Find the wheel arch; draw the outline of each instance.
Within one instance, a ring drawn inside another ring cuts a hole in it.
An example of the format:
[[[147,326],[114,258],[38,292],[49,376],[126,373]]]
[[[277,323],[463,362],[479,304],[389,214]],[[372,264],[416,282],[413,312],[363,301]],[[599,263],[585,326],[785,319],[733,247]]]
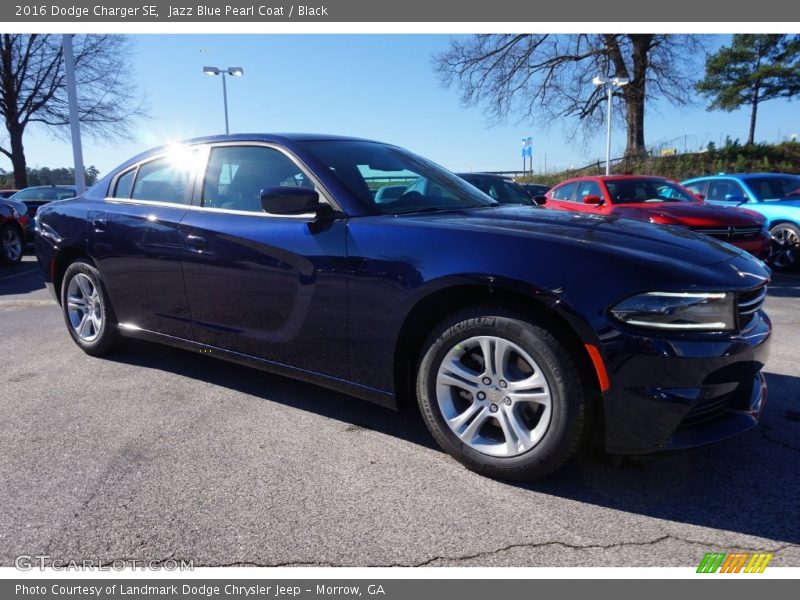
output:
[[[69,265],[80,259],[85,261],[97,268],[97,264],[86,251],[79,247],[75,246],[68,246],[59,250],[54,256],[51,262],[50,273],[54,288],[57,300],[61,305],[61,291],[64,275]]]
[[[531,319],[553,331],[572,353],[587,384],[600,396],[600,391],[607,388],[607,377],[601,355],[599,342],[590,331],[588,324],[581,326],[579,316],[573,313],[555,296],[545,293],[527,293],[512,284],[503,284],[475,281],[470,283],[463,282],[438,288],[418,299],[406,315],[395,344],[394,363],[394,385],[398,408],[405,409],[415,406],[415,376],[425,342],[433,328],[449,315],[460,310],[485,306],[504,308],[518,313]]]

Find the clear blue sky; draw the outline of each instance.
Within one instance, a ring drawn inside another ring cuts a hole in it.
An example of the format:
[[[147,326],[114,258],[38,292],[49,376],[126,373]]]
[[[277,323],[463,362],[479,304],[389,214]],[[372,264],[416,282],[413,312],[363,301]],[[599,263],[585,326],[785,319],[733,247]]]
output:
[[[104,173],[138,152],[169,141],[224,132],[221,81],[201,74],[203,65],[244,67],[244,77],[228,80],[231,132],[313,132],[346,134],[391,142],[408,148],[455,170],[501,170],[521,168],[520,137],[534,136],[534,170],[542,170],[546,152],[548,169],[580,166],[605,155],[603,133],[586,143],[569,135],[571,123],[519,124],[512,118],[505,125],[489,127],[481,109],[461,107],[458,90],[441,88],[433,72],[430,56],[448,46],[449,35],[134,35],[133,72],[151,107],[151,118],[141,123],[135,141],[111,143],[84,137],[84,161]],[[747,139],[748,111],[710,113],[699,103],[679,110],[665,104],[649,105],[646,117],[646,143],[696,147],[728,135]],[[800,131],[800,105],[775,100],[761,106],[756,138],[770,142]],[[72,165],[70,143],[55,139],[44,130],[30,127],[24,140],[29,167]],[[618,156],[624,148],[624,131],[614,129],[613,153]],[[727,42],[728,36],[709,37],[711,49]],[[3,157],[0,167],[10,171],[10,162]]]

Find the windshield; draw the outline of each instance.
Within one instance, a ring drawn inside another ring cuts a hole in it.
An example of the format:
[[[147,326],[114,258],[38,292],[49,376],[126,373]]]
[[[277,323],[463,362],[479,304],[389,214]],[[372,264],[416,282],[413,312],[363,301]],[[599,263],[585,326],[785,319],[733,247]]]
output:
[[[29,188],[21,190],[11,197],[16,200],[57,200],[74,197],[76,195],[74,191],[67,188],[46,187],[42,188]]]
[[[759,201],[775,201],[791,199],[797,200],[800,199],[800,177],[796,176],[786,176],[782,177],[747,178],[746,182]]]
[[[494,177],[483,175],[461,174],[459,176],[473,185],[496,201],[502,204],[519,205],[532,205],[533,202],[530,196],[522,187],[510,180],[505,179],[501,177]]]
[[[373,142],[355,141],[323,140],[300,142],[301,146],[317,158],[365,205],[384,214],[397,214],[494,206],[496,202],[468,183],[436,164],[400,148]]]
[[[699,200],[677,185],[666,180],[650,179],[622,179],[620,180],[606,180],[605,183],[613,204],[655,203],[668,202],[699,202]]]

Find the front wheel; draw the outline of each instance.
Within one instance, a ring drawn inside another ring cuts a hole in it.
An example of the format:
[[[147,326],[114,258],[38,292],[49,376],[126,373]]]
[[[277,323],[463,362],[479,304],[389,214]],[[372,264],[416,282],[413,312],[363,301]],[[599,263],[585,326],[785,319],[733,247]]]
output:
[[[75,343],[89,355],[102,355],[110,353],[120,345],[122,340],[116,325],[110,302],[103,288],[98,270],[88,262],[78,261],[70,264],[64,275],[61,293],[62,309],[68,330]]]
[[[417,388],[418,400],[427,426],[442,448],[469,468],[486,475],[503,479],[530,480],[548,475],[563,465],[577,450],[584,437],[588,395],[574,358],[561,341],[550,331],[522,317],[498,309],[474,311],[458,314],[441,325],[429,340],[420,365]]]
[[[800,228],[794,224],[788,223],[780,223],[773,226],[770,231],[772,245],[770,261],[775,268],[787,270],[797,268],[800,261]]]

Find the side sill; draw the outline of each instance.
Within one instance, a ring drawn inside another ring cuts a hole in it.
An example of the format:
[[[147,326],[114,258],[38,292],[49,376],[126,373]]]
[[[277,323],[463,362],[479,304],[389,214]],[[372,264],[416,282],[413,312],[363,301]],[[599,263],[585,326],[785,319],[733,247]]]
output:
[[[180,338],[120,324],[119,328],[120,334],[125,337],[143,340],[167,345],[195,352],[202,353],[207,356],[211,354],[218,358],[264,371],[310,383],[356,397],[381,406],[395,410],[399,409],[395,396],[391,393],[308,370],[301,369],[276,362],[251,356]]]

